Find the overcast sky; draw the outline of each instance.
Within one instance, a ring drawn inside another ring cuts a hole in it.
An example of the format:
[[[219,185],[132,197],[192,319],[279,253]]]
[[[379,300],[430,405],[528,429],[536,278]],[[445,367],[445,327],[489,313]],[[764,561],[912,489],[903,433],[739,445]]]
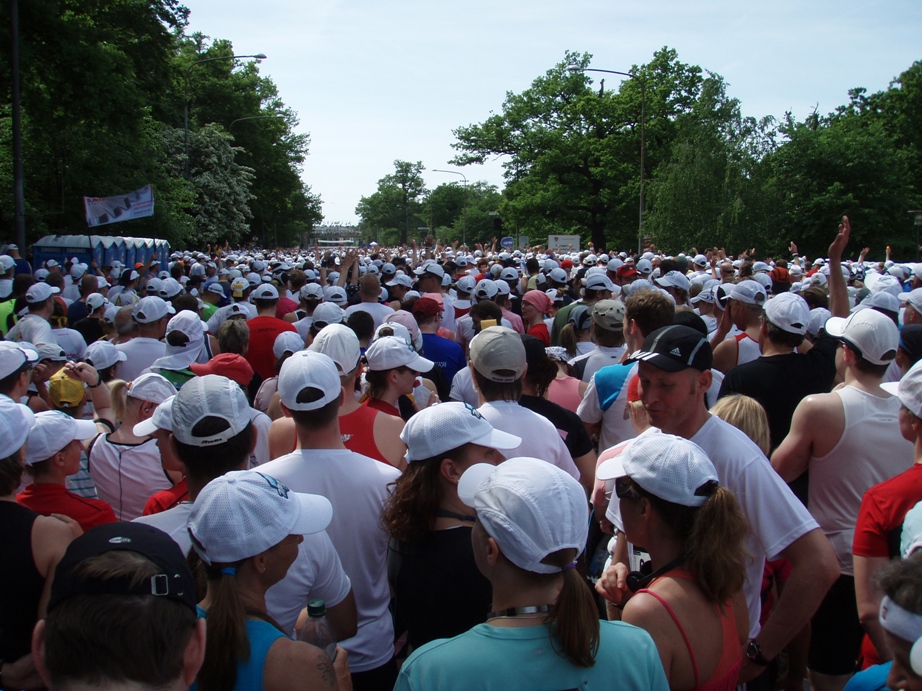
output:
[[[917,0],[776,0],[768,4],[728,0],[648,0],[628,3],[616,0],[499,0],[452,3],[429,0],[185,0],[191,12],[189,30],[232,41],[236,54],[266,53],[260,71],[274,80],[285,103],[299,113],[301,131],[311,134],[311,146],[302,177],[322,197],[325,222],[356,222],[355,207],[361,196],[374,193],[378,179],[393,171],[393,160],[423,161],[428,188],[462,178],[431,171],[447,167],[454,154],[452,128],[482,121],[493,111],[500,111],[506,91],[520,92],[562,59],[566,50],[592,53],[592,67],[627,71],[632,65],[646,63],[664,45],[676,49],[680,60],[723,75],[746,115],[779,117],[789,110],[801,119],[817,106],[823,114],[846,102],[848,89],[859,86],[878,92],[922,55],[922,3]],[[461,169],[469,181],[486,180],[503,188],[500,161]],[[609,74],[605,88],[617,86]]]

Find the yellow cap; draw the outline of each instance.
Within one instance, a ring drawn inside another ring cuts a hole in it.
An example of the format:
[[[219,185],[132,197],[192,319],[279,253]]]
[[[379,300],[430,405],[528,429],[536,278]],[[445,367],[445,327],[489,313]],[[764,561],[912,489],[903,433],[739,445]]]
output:
[[[85,398],[85,390],[83,382],[68,375],[64,369],[62,369],[52,376],[49,381],[49,394],[52,401],[57,408],[66,409],[76,408],[84,402]]]

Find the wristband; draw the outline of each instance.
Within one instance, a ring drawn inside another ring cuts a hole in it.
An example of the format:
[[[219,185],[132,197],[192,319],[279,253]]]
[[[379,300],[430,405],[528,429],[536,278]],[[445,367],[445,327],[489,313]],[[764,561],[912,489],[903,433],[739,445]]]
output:
[[[88,388],[97,388],[102,384],[101,377],[102,376],[98,375],[96,384],[92,385],[87,384]]]

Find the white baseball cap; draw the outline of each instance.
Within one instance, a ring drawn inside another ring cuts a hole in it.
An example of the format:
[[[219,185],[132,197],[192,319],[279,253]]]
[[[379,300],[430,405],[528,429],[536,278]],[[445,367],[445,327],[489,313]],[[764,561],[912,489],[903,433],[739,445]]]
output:
[[[476,511],[478,520],[488,535],[497,542],[503,554],[514,564],[527,571],[546,574],[557,573],[573,567],[542,563],[550,555],[564,549],[575,549],[577,556],[585,547],[588,530],[588,509],[585,492],[579,482],[564,471],[549,463],[533,458],[518,457],[508,460],[497,466],[482,463],[471,466],[463,473],[458,485],[459,499]]]
[[[509,450],[517,448],[523,442],[520,437],[495,429],[477,409],[468,404],[454,401],[426,408],[414,415],[401,431],[400,438],[407,445],[406,460],[410,462],[434,458],[467,444],[475,444],[501,450]]]
[[[331,286],[325,295],[325,299],[327,302],[335,304],[341,307],[347,304],[348,298],[345,289],[340,286]]]
[[[128,395],[134,398],[159,404],[171,396],[177,393],[175,387],[161,375],[154,373],[146,373],[139,376],[128,384]]]
[[[263,283],[256,288],[250,295],[251,300],[255,300],[259,299],[266,300],[275,300],[279,298],[279,294],[274,285],[267,283]]]
[[[278,334],[273,344],[273,354],[276,359],[280,359],[287,351],[293,353],[304,349],[304,340],[298,332],[286,331]]]
[[[463,293],[470,294],[474,289],[476,285],[476,282],[473,276],[465,275],[458,279],[456,283],[456,289]]]
[[[729,299],[752,305],[763,306],[767,299],[767,294],[765,288],[759,283],[753,280],[744,280],[732,286],[729,295]]]
[[[44,343],[38,346],[38,352],[39,362],[49,361],[56,362],[66,362],[68,358],[63,348],[56,343]]]
[[[683,272],[673,270],[668,272],[664,275],[655,279],[655,283],[663,287],[672,287],[687,291],[690,287],[690,282]]]
[[[108,298],[98,293],[91,293],[86,300],[86,304],[91,312],[109,304]]]
[[[893,313],[898,313],[900,308],[900,300],[903,299],[903,295],[911,296],[913,293],[901,294],[899,299],[889,292],[879,291],[868,294],[859,304],[854,307],[852,311],[858,311],[863,309],[876,308],[886,310]],[[922,314],[922,289],[919,289],[919,294],[909,300],[911,305]]]
[[[94,438],[99,432],[95,422],[91,420],[78,420],[60,411],[53,410],[35,414],[33,424],[29,434],[26,455],[26,463],[30,465],[48,460],[75,440],[86,440]]]
[[[28,407],[13,401],[5,396],[0,396],[0,458],[7,458],[11,456],[25,445],[34,421],[34,415]]]
[[[258,555],[277,545],[289,535],[304,535],[320,532],[328,526],[332,518],[332,504],[323,496],[293,492],[272,477],[258,471],[241,470],[229,472],[209,482],[196,498],[187,522],[187,526],[195,550],[206,564],[230,564]]]
[[[313,283],[306,284],[300,289],[299,294],[300,299],[305,300],[312,299],[323,300],[323,289],[319,284]]]
[[[912,368],[897,382],[887,382],[881,384],[881,388],[889,393],[898,397],[902,405],[908,409],[911,413],[917,417],[922,417],[922,366]]]
[[[818,336],[821,329],[824,329],[826,323],[831,316],[831,312],[825,308],[818,307],[810,310],[810,320],[807,329],[807,333],[814,337]]]
[[[158,290],[158,293],[161,298],[170,299],[180,294],[183,289],[181,283],[172,277],[169,277],[162,280]]]
[[[54,295],[59,293],[60,289],[43,282],[33,283],[27,291],[25,296],[27,304],[34,304],[44,302]]]
[[[900,551],[903,559],[907,559],[917,550],[922,547],[922,502],[917,502],[905,515],[902,526]]]
[[[498,287],[495,281],[488,279],[482,279],[474,286],[473,295],[479,300],[491,300],[498,294]]]
[[[696,254],[693,259],[693,264],[700,266],[707,266],[708,260],[706,256],[701,254]]]
[[[339,372],[334,361],[327,355],[311,350],[303,350],[293,354],[283,363],[278,380],[278,391],[282,402],[288,410],[307,411],[319,409],[340,396],[342,388]],[[298,398],[305,392],[307,400],[298,402]]]
[[[851,347],[858,351],[864,359],[874,364],[885,365],[894,360],[899,343],[899,331],[893,320],[881,313],[871,309],[865,309],[852,314],[848,318],[832,317],[826,323],[825,328],[827,333],[844,341]]]
[[[606,290],[620,293],[620,288],[614,284],[612,282],[605,273],[598,273],[587,277],[585,280],[585,288],[588,290]]]
[[[899,294],[898,299],[901,302],[905,302],[917,312],[922,314],[922,288],[917,288],[909,292],[904,292]],[[872,293],[872,295],[876,295],[879,293]],[[865,301],[871,297],[870,295]]]
[[[158,405],[151,417],[135,425],[132,429],[133,434],[140,437],[152,435],[158,430],[172,431],[172,404],[176,396],[171,396]]]
[[[141,299],[133,308],[133,317],[135,322],[144,324],[156,322],[170,314],[175,314],[175,310],[172,305],[161,298],[156,296],[148,296]]]
[[[324,302],[317,306],[312,314],[312,323],[318,325],[341,324],[345,317],[345,314],[341,307],[331,302]]]
[[[21,368],[28,362],[33,364],[37,362],[39,358],[37,349],[18,343],[7,341],[0,341],[0,379],[4,378],[12,374]]]
[[[368,370],[373,371],[382,371],[402,367],[406,367],[417,372],[429,372],[434,366],[433,362],[419,355],[408,340],[398,336],[384,336],[374,341],[367,349],[365,354]],[[396,330],[398,326],[406,330],[403,325],[395,323],[389,323],[385,325]],[[409,330],[406,335],[409,339]]]
[[[223,297],[225,293],[224,294],[224,289],[220,282],[216,281],[213,281],[206,286],[205,290],[207,291]]]
[[[241,433],[251,422],[251,410],[242,388],[229,378],[214,373],[202,376],[195,377],[184,384],[173,400],[170,412],[172,433],[180,443],[198,447],[212,446],[226,442]],[[206,436],[198,436],[193,433],[194,427],[205,418],[219,418],[227,423],[227,427],[219,432]]]
[[[413,283],[412,279],[407,275],[402,273],[398,273],[393,276],[392,280],[384,284],[389,287],[403,286],[408,288],[412,287]]]
[[[470,359],[477,371],[489,380],[501,383],[513,383],[524,375],[526,367],[526,352],[520,336],[514,330],[501,326],[495,326],[484,329],[472,339],[469,349]]]
[[[704,451],[693,442],[677,436],[660,433],[652,433],[639,436],[620,454],[602,463],[597,470],[597,479],[606,480],[627,476],[652,495],[669,502],[685,506],[694,507],[703,505],[719,485],[716,470]]]
[[[358,338],[352,329],[342,324],[329,324],[320,331],[310,345],[309,350],[324,354],[331,358],[341,373],[346,374],[355,370],[361,357],[361,348]]]
[[[799,295],[786,292],[778,295],[769,300],[765,306],[765,317],[770,323],[786,332],[801,335],[806,334],[810,319],[810,311],[807,302]]]
[[[445,274],[443,267],[434,261],[430,261],[425,263],[413,272],[417,275],[421,277],[427,274],[436,276],[441,280]]]

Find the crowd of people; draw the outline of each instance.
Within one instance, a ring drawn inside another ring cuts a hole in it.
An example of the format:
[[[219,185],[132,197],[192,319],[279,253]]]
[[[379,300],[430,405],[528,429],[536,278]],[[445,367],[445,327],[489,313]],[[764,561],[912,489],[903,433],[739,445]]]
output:
[[[101,266],[65,256],[34,267],[10,244],[0,258],[0,687],[4,689],[457,689],[713,689],[922,689],[922,405],[922,265],[845,259],[851,228],[844,217],[825,257],[756,258],[722,251],[606,253],[448,246],[175,251],[165,267],[158,260]],[[327,618],[328,646],[306,636],[319,611]]]

